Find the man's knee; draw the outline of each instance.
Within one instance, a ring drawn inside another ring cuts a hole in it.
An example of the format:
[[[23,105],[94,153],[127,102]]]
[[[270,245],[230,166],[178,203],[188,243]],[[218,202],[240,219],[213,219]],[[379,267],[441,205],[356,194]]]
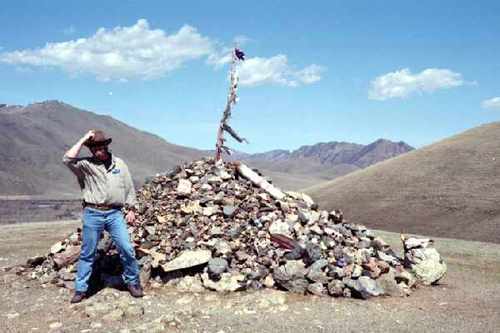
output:
[[[100,237],[101,231],[84,226],[82,234],[82,243],[80,255],[80,259],[87,261],[92,261],[95,255],[97,248],[98,242]]]
[[[135,258],[135,251],[130,242],[126,242],[123,244],[121,244],[121,248],[123,255],[127,257],[128,258]]]

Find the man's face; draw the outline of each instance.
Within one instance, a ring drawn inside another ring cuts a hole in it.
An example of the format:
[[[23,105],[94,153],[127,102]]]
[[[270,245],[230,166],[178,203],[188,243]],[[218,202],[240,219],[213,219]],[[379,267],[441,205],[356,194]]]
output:
[[[108,152],[107,145],[98,145],[100,146],[96,146],[90,147],[91,153],[92,151],[93,156],[102,161],[107,160],[109,156]]]

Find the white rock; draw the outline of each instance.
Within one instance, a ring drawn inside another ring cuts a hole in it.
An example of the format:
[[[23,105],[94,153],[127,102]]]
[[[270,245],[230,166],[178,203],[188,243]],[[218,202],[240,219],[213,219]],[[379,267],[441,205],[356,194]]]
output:
[[[237,273],[233,274],[229,273],[225,273],[221,274],[220,280],[216,282],[210,279],[207,273],[204,273],[201,275],[203,283],[206,288],[214,290],[220,292],[231,292],[239,290],[245,287],[241,284],[245,279],[244,275]]]
[[[269,228],[269,233],[274,234],[282,234],[287,236],[291,236],[291,232],[290,229],[289,224],[280,220],[277,220],[272,223]]]
[[[179,179],[178,185],[176,190],[177,192],[178,193],[184,195],[188,195],[191,193],[192,189],[192,184],[189,180],[185,179]]]
[[[211,250],[188,250],[183,252],[178,256],[176,258],[161,266],[164,272],[174,271],[175,270],[182,269],[199,265],[207,263],[211,257]]]
[[[51,254],[55,254],[58,253],[64,249],[63,243],[60,241],[51,246],[50,251]]]
[[[215,206],[208,206],[203,208],[202,213],[204,216],[211,216],[217,213],[218,212],[218,208]]]

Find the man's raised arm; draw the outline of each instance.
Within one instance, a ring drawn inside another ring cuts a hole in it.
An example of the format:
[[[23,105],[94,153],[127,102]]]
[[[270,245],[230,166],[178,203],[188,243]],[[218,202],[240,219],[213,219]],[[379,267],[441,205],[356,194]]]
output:
[[[79,178],[83,176],[83,173],[77,165],[77,161],[78,163],[77,157],[83,145],[86,141],[94,136],[94,130],[91,130],[82,137],[67,151],[65,153],[63,157],[63,163]]]

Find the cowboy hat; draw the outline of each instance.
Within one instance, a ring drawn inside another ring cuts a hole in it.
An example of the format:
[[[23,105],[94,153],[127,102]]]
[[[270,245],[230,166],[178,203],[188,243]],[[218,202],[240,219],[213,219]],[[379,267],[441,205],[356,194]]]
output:
[[[84,145],[90,148],[91,147],[106,145],[108,145],[112,142],[112,138],[106,136],[103,131],[99,130],[95,130],[94,132],[94,136],[86,141]]]

